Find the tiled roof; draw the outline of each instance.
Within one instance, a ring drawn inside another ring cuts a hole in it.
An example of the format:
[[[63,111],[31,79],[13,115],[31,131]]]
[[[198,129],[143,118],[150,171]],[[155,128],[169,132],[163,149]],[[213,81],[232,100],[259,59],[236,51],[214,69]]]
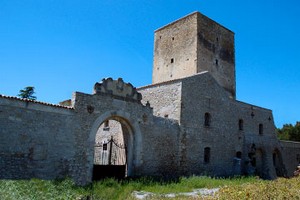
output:
[[[53,104],[39,101],[33,100],[23,98],[13,97],[15,96],[11,96],[1,95],[0,93],[0,98],[12,99],[25,102],[32,102],[32,103],[44,105],[54,107],[69,109],[74,109],[73,107],[69,106],[64,106],[57,104]]]

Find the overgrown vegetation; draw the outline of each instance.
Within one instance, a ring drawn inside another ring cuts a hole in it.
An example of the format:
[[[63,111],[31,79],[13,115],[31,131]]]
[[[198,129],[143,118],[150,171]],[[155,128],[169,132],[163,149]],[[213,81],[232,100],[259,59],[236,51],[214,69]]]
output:
[[[85,187],[76,186],[70,179],[59,181],[48,181],[35,179],[29,180],[0,180],[0,199],[12,200],[19,199],[31,200],[38,199],[94,199],[134,199],[132,192],[135,191],[143,191],[152,192],[158,194],[189,192],[194,189],[205,188],[220,188],[219,192],[213,197],[205,197],[205,199],[300,199],[300,177],[289,179],[285,179],[281,178],[274,181],[266,181],[255,178],[256,177],[225,179],[217,179],[205,177],[192,177],[188,178],[181,178],[176,181],[167,182],[161,181],[156,181],[150,178],[144,178],[133,180],[129,180],[117,181],[113,179],[108,179],[94,183]],[[193,197],[187,197],[181,196],[175,199],[196,199]],[[161,199],[161,196],[157,196],[153,199]]]
[[[282,140],[283,140],[300,141],[300,122],[296,122],[296,124],[294,125],[290,124],[286,124],[280,129],[278,128],[276,129],[278,138]]]

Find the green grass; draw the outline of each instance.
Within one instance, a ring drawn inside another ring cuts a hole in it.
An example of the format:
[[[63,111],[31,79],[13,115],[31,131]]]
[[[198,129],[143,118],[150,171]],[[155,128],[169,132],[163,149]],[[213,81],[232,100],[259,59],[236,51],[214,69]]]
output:
[[[119,181],[112,179],[107,179],[102,181],[94,182],[93,184],[83,187],[77,186],[69,179],[58,181],[56,180],[50,181],[34,179],[28,180],[0,180],[0,199],[6,200],[25,199],[32,200],[39,199],[79,199],[101,199],[134,199],[132,195],[132,191],[143,191],[152,192],[158,194],[189,192],[194,189],[205,188],[212,188],[221,187],[217,197],[208,197],[208,199],[280,199],[300,199],[300,178],[286,179],[281,178],[274,181],[265,181],[252,177],[238,177],[230,179],[219,179],[193,176],[188,178],[180,178],[179,180],[167,182],[163,181],[159,181],[149,178],[131,179]],[[179,199],[193,199],[190,197],[181,197],[176,198]],[[155,199],[162,199],[158,195]]]

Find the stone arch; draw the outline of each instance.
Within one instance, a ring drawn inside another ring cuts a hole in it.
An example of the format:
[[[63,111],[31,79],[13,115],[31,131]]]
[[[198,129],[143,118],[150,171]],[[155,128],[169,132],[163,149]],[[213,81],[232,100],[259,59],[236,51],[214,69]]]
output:
[[[141,132],[139,127],[138,120],[135,120],[132,118],[130,113],[120,110],[111,110],[102,114],[95,119],[93,123],[89,134],[88,143],[88,172],[87,177],[89,181],[92,181],[93,168],[94,160],[94,145],[97,133],[100,126],[106,121],[112,119],[120,122],[122,126],[125,126],[128,131],[128,135],[126,136],[127,148],[127,176],[135,176],[135,168],[140,165],[141,146],[140,146],[142,138],[141,137]]]

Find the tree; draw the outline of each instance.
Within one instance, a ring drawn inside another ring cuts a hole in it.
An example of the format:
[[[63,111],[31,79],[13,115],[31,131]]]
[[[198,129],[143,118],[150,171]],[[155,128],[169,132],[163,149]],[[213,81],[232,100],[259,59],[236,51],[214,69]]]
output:
[[[279,139],[283,140],[300,141],[300,122],[297,122],[294,126],[291,124],[285,124],[281,129],[277,129],[277,135]]]
[[[36,89],[32,86],[28,86],[24,88],[25,89],[20,90],[18,96],[21,98],[32,100],[36,100],[37,97],[32,95],[35,93],[34,89]]]

